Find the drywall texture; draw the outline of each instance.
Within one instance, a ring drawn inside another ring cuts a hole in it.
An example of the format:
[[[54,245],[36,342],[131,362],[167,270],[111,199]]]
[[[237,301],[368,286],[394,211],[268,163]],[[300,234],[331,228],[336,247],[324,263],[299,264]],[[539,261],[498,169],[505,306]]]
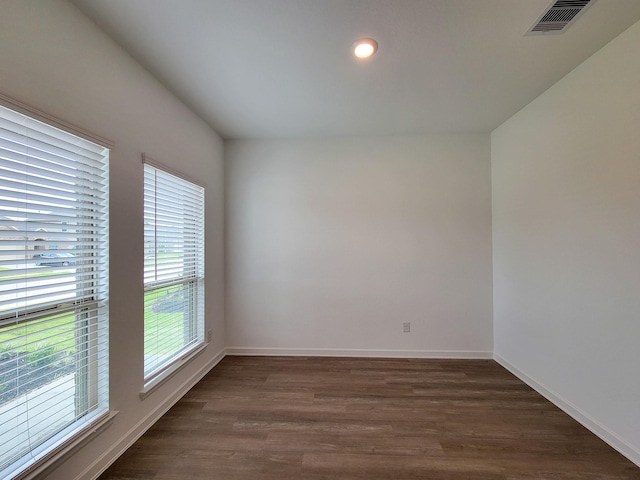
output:
[[[568,409],[640,465],[640,312],[640,61],[640,23],[619,36],[492,133],[494,316],[495,354],[548,391]]]
[[[116,145],[111,155],[110,193],[111,294],[110,298],[111,386],[111,408],[120,411],[113,423],[47,477],[51,480],[68,480],[76,478],[91,478],[100,462],[104,463],[117,452],[111,450],[152,422],[159,411],[196,376],[210,365],[224,346],[223,295],[223,182],[222,165],[223,143],[213,131],[187,109],[71,4],[61,0],[3,0],[0,5],[0,92],[113,141]],[[141,152],[146,152],[156,160],[206,183],[206,321],[208,330],[212,330],[213,340],[206,351],[143,401],[138,397],[143,384],[143,292],[142,279],[143,257],[143,175]]]
[[[421,137],[387,137],[286,141],[233,141],[225,143],[227,247],[227,344],[231,352],[409,355],[484,356],[492,352],[490,165],[489,135],[453,135]],[[411,333],[403,333],[403,322],[411,322]]]

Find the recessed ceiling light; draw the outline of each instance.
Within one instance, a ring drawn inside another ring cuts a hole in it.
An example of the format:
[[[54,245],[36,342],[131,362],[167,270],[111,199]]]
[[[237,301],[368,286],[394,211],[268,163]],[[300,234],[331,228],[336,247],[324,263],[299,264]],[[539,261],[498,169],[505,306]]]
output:
[[[378,44],[374,39],[368,38],[363,38],[356,41],[353,46],[353,52],[356,57],[364,59],[364,58],[368,58],[375,54],[378,48]]]

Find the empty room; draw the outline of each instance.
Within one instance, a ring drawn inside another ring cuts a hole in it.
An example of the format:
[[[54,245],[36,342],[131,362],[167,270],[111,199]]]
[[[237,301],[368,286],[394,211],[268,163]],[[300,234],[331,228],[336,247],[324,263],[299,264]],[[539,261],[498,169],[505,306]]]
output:
[[[0,478],[67,480],[291,479],[506,480],[640,479],[640,0],[1,0],[0,13]]]

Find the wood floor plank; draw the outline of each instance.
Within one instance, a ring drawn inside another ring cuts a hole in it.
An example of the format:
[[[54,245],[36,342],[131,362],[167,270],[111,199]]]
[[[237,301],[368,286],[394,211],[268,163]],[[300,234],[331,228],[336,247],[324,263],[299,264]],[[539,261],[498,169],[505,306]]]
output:
[[[405,480],[640,480],[640,469],[495,362],[487,360],[439,360],[290,357],[227,357],[186,395],[101,476],[100,480],[175,480],[204,479],[239,480],[380,480],[384,479]]]

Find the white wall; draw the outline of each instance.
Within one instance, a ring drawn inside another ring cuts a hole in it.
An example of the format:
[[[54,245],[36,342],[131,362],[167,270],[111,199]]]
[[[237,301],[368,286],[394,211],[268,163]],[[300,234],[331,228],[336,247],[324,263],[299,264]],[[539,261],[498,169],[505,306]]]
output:
[[[619,36],[495,131],[492,135],[494,322],[496,357],[640,465],[640,214],[640,22]]]
[[[230,352],[340,354],[403,356],[492,356],[490,156],[489,135],[419,136],[286,141],[233,141],[225,143],[227,247],[227,344]],[[411,322],[411,334],[402,334],[402,322]]]
[[[293,141],[244,141],[227,143],[228,285],[227,344],[239,352],[486,356],[492,351],[491,230],[489,144],[486,134]],[[111,159],[111,405],[120,412],[111,425],[49,475],[50,480],[92,477],[215,362],[224,346],[222,142],[215,134],[70,4],[63,0],[3,0],[0,6],[0,92],[115,141]],[[495,351],[500,361],[523,376],[640,464],[640,347],[640,248],[640,63],[640,24],[635,25],[492,134],[494,254]],[[206,352],[142,402],[138,394],[142,386],[142,168],[139,156],[142,152],[207,183],[207,326],[215,337]],[[404,320],[413,323],[410,335],[401,333]]]
[[[111,299],[110,303],[111,369],[111,407],[120,412],[110,426],[48,476],[52,480],[90,478],[130,440],[148,425],[203,372],[213,363],[224,345],[223,296],[223,205],[222,141],[209,127],[196,117],[74,7],[63,0],[3,0],[0,5],[0,92],[114,141],[116,146],[111,155]],[[138,397],[143,383],[143,293],[142,286],[143,244],[142,199],[143,174],[140,156],[143,150],[158,161],[206,182],[206,267],[207,271],[206,312],[207,329],[213,330],[213,341],[204,353],[143,401]]]

